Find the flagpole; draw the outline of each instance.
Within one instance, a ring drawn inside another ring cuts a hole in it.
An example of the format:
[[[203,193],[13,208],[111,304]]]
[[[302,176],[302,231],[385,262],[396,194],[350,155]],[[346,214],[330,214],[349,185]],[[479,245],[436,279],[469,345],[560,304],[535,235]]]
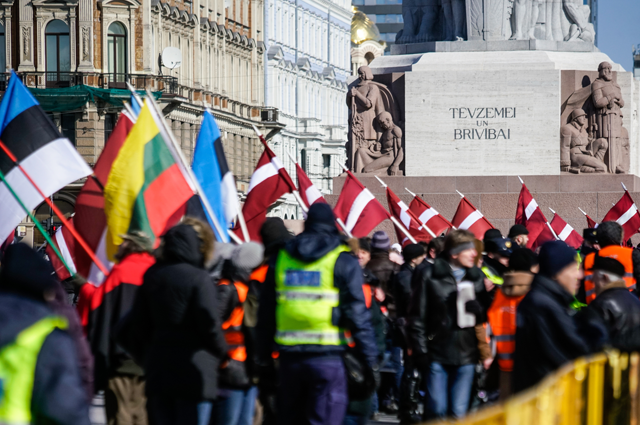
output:
[[[583,215],[587,216],[587,213],[580,208],[578,206],[578,208],[583,214]]]
[[[338,218],[336,218],[336,222],[339,224],[343,231],[349,238],[353,238],[353,237],[352,233],[348,230],[342,219]]]
[[[106,268],[91,249],[86,242],[77,232],[73,226],[64,216],[64,215],[53,202],[40,188],[26,171],[17,160],[15,156],[1,140],[0,143],[0,148],[29,181],[43,199],[61,221],[64,226],[67,226],[70,232],[80,245],[87,253],[91,259],[105,276],[109,274],[108,270]]]
[[[46,240],[72,277],[77,275],[77,273],[73,271],[66,261],[63,256],[58,249],[56,244],[52,240],[47,232],[43,228],[42,226],[33,214],[19,197],[12,187],[7,181],[4,174],[0,170],[0,178],[5,185],[9,190],[12,195],[18,202],[28,216],[34,223],[38,230],[39,230]]]
[[[417,242],[416,240],[403,225],[401,225],[395,217],[391,214],[390,219],[412,243],[416,244]],[[379,177],[374,175],[374,176],[381,184],[384,188],[388,187]],[[427,228],[427,229],[433,238],[437,237]]]
[[[292,193],[299,205],[302,210],[305,214],[307,214],[309,208],[307,207],[302,199],[299,194],[299,191],[295,190],[297,191],[292,191]],[[297,162],[292,156],[289,152],[286,152],[292,162],[297,165]],[[255,125],[254,128],[255,130]]]
[[[147,100],[154,109],[159,118],[160,124],[162,126],[169,137],[174,149],[176,151],[179,158],[189,177],[192,181],[196,189],[196,193],[200,195],[200,199],[211,219],[215,229],[221,235],[223,234],[223,230],[214,213],[212,208],[202,190],[200,185],[188,164],[172,132],[167,128],[165,120],[161,116],[160,112],[151,92],[147,88]],[[238,244],[243,244],[242,240],[233,232],[228,232],[231,239]]]

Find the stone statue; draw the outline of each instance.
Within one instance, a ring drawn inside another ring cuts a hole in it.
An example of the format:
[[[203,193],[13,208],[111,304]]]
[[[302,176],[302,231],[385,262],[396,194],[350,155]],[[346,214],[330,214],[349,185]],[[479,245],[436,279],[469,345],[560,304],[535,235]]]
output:
[[[399,167],[404,158],[402,146],[402,130],[393,123],[392,115],[388,112],[384,111],[378,115],[377,120],[382,130],[382,132],[379,142],[374,143],[367,147],[362,147],[357,149],[354,157],[354,171],[358,173],[371,173],[380,170],[387,169],[388,175],[393,176],[400,175]]]
[[[512,35],[510,39],[515,40],[523,40],[536,39],[534,34],[539,15],[540,3],[544,0],[515,0],[513,4],[512,25]]]
[[[442,39],[442,26],[440,20],[442,9],[442,0],[404,0],[402,4],[402,12],[404,24],[403,28],[398,35],[396,42],[401,44],[432,41],[437,41]]]
[[[348,90],[346,101],[349,108],[349,122],[348,141],[346,146],[348,159],[347,168],[360,173],[368,162],[357,170],[354,160],[356,152],[361,148],[367,150],[380,142],[381,134],[385,132],[380,121],[375,118],[385,111],[390,114],[392,122],[399,123],[399,113],[392,95],[388,88],[384,85],[373,81],[373,74],[368,66],[363,66],[358,69],[359,80]]]
[[[590,13],[590,7],[583,4],[581,0],[563,0],[564,11],[566,18],[569,22],[570,26],[566,30],[566,24],[563,32],[564,34],[564,41],[583,41],[593,43],[595,39],[595,30],[593,24],[589,23]]]
[[[578,174],[581,172],[586,173],[603,173],[608,170],[604,162],[604,157],[607,150],[607,142],[603,139],[598,139],[591,142],[586,129],[588,122],[587,115],[585,111],[581,109],[574,109],[571,114],[571,122],[561,127],[561,171],[569,171]]]
[[[466,9],[465,0],[442,0],[442,4],[445,22],[445,40],[452,41],[462,41],[466,39]]]
[[[629,160],[628,156],[624,157],[623,152],[628,151],[628,134],[623,127],[622,120],[623,115],[621,110],[624,106],[620,86],[613,81],[612,65],[607,62],[601,62],[598,68],[599,76],[592,84],[592,100],[596,110],[595,128],[597,140],[603,140],[609,146],[608,165],[610,173],[627,173],[629,169]]]

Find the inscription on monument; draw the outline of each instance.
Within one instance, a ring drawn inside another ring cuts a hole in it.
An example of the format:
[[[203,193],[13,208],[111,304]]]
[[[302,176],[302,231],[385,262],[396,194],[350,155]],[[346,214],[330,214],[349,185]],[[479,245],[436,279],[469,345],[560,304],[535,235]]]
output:
[[[457,108],[449,108],[454,120],[464,119],[467,120],[475,120],[475,123],[470,122],[469,125],[474,125],[479,128],[458,128],[454,129],[454,140],[496,140],[498,139],[511,140],[510,128],[497,128],[488,120],[495,119],[514,119],[517,115],[516,107],[481,107],[477,108],[459,107]]]

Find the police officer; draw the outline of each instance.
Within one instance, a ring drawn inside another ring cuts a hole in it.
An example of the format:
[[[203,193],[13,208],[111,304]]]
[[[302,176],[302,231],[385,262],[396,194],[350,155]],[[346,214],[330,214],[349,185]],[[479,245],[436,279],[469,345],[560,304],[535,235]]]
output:
[[[366,306],[363,291],[362,271],[357,259],[349,251],[335,224],[335,218],[328,204],[313,204],[309,210],[304,231],[285,246],[270,265],[261,295],[258,324],[259,346],[259,362],[264,370],[276,350],[278,354],[279,365],[277,399],[279,424],[342,424],[347,407],[347,378],[342,356],[351,340],[358,355],[370,371],[377,371],[378,354],[371,322],[371,316]]]
[[[82,386],[74,342],[64,330],[69,326],[65,318],[53,314],[46,304],[55,296],[55,287],[60,284],[54,280],[50,266],[29,247],[23,243],[8,246],[0,271],[0,424],[44,424],[89,425],[87,395]]]
[[[481,269],[485,275],[494,285],[501,286],[503,283],[503,277],[509,265],[509,258],[512,252],[512,241],[504,238],[495,238],[484,241],[486,254],[483,258],[483,265]]]

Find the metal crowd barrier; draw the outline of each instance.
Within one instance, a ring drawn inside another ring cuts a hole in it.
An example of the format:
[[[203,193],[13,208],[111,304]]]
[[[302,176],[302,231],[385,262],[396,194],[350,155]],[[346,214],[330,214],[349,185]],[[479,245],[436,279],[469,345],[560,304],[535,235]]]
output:
[[[503,402],[480,410],[458,421],[448,422],[461,425],[640,425],[640,401],[638,388],[640,355],[636,353],[630,354],[612,351],[578,359],[565,366],[546,378],[538,385]],[[431,425],[444,422],[438,421],[428,423]]]

